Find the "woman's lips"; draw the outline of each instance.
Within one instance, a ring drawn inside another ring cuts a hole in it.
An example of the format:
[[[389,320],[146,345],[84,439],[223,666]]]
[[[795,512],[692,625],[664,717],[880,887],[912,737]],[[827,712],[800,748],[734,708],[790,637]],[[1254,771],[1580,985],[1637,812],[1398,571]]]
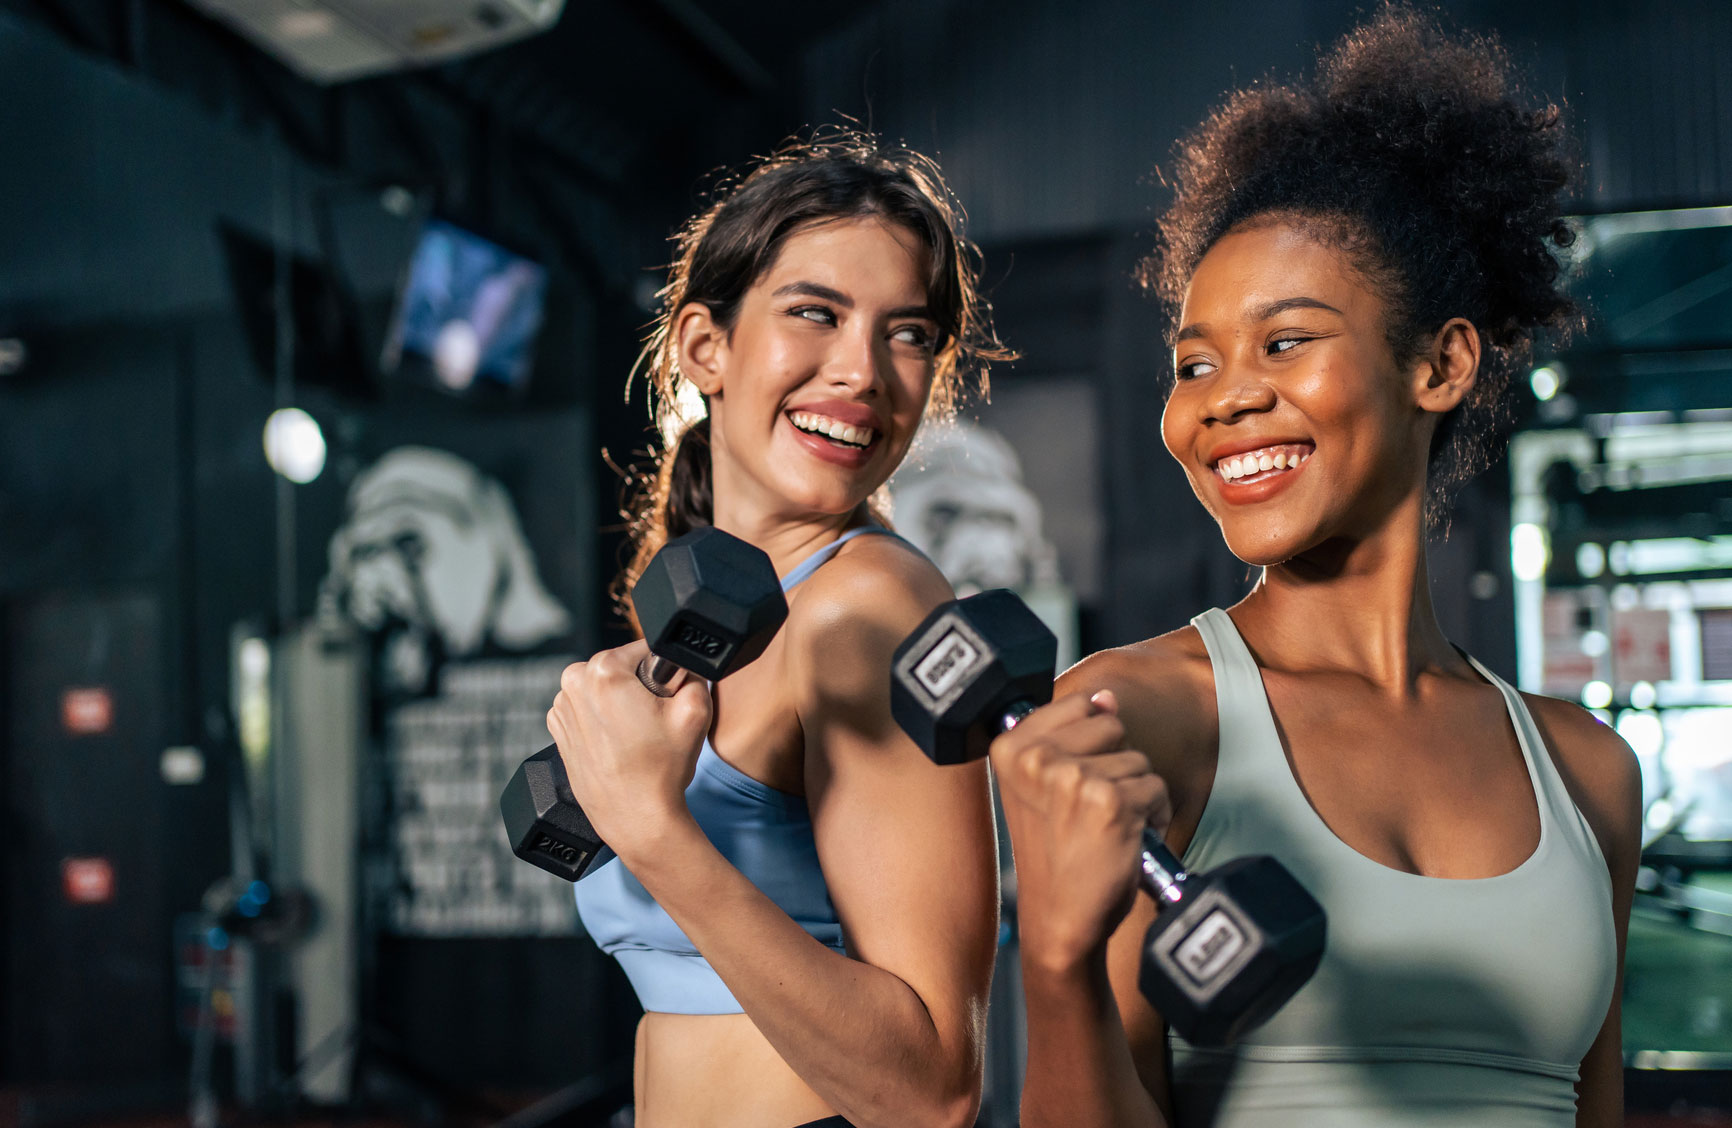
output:
[[[1240,477],[1229,479],[1217,469],[1213,474],[1223,500],[1233,504],[1252,504],[1268,499],[1286,488],[1306,470],[1315,454],[1307,453],[1304,457],[1282,468],[1247,470]]]
[[[875,434],[869,443],[863,447],[843,445],[821,435],[802,430],[784,417],[789,430],[797,441],[811,454],[828,463],[851,469],[859,469],[872,459],[881,440],[881,436]]]

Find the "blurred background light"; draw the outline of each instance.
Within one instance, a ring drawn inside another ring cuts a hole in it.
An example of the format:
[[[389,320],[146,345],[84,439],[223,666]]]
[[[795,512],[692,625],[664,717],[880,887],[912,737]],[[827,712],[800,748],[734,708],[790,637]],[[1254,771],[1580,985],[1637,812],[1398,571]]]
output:
[[[707,417],[707,402],[696,386],[688,380],[681,378],[678,382],[672,416],[663,420],[662,435],[664,445],[670,447],[686,428]]]
[[[22,340],[15,338],[0,338],[0,378],[12,376],[22,371],[28,359],[28,349]]]
[[[276,410],[268,418],[264,429],[263,444],[267,461],[276,473],[297,484],[307,484],[316,479],[324,468],[327,451],[325,439],[317,421],[300,408],[290,407]]]
[[[1630,570],[1630,545],[1625,542],[1620,541],[1612,543],[1608,552],[1608,562],[1610,569],[1614,574],[1621,575],[1627,574]]]
[[[1667,827],[1672,821],[1676,812],[1673,804],[1665,798],[1660,798],[1650,805],[1645,820],[1648,827],[1652,830],[1661,830]]]
[[[1615,728],[1639,758],[1657,756],[1664,746],[1664,731],[1659,716],[1650,710],[1626,709],[1619,713]]]
[[[1527,521],[1514,526],[1511,531],[1511,559],[1513,572],[1517,579],[1528,581],[1538,580],[1543,577],[1550,555],[1546,532],[1541,526]]]
[[[1535,368],[1530,375],[1530,385],[1536,398],[1543,402],[1552,399],[1562,387],[1563,381],[1561,370],[1552,364]]]

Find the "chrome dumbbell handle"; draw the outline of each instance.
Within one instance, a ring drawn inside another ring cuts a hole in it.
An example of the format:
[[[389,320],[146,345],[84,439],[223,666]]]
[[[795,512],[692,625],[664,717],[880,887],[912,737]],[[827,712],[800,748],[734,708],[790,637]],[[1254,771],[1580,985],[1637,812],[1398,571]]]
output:
[[[1186,882],[1190,876],[1181,863],[1152,828],[1145,827],[1142,832],[1141,872],[1143,886],[1162,907],[1180,904],[1184,899]]]
[[[653,654],[640,661],[636,669],[636,676],[643,686],[656,696],[665,698],[673,696],[678,687],[674,683],[676,678],[683,672],[682,668],[670,660]]]

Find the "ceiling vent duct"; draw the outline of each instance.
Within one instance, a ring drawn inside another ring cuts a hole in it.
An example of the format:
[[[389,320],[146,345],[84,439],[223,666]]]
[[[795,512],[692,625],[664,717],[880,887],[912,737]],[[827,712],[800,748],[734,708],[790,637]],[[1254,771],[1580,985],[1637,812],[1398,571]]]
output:
[[[566,0],[187,0],[194,7],[228,25],[310,81],[324,85],[441,62],[491,49],[553,27]]]

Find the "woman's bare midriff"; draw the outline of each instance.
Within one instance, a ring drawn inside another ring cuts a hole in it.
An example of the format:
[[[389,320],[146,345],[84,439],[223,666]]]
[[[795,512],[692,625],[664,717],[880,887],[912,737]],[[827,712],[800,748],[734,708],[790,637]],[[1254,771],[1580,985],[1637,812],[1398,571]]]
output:
[[[636,1128],[787,1128],[835,1115],[835,1111],[800,1080],[745,1014],[687,1015],[650,1012],[641,1019],[636,1038]]]

